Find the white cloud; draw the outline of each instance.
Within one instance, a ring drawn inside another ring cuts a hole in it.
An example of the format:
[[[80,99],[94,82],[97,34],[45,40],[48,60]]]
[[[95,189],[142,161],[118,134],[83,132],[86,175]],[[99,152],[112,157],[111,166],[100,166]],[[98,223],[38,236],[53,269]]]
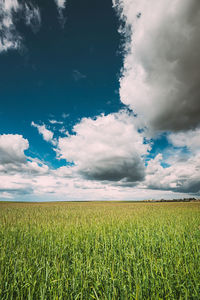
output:
[[[26,25],[31,27],[34,32],[38,31],[41,21],[39,8],[34,6],[30,2],[29,4],[23,3],[17,0],[6,0],[0,2],[0,52],[8,51],[6,50],[11,49],[15,49],[15,50],[20,48],[22,44],[23,38],[17,30],[16,23],[19,18],[24,17]],[[17,14],[17,19],[16,17]]]
[[[4,9],[7,11],[11,11],[13,8],[16,12],[19,6],[19,4],[17,0],[5,0],[7,1],[2,1],[2,6],[4,6]]]
[[[48,121],[52,124],[61,124],[62,126],[63,122],[64,121],[58,121],[53,119],[52,119]]]
[[[27,139],[24,139],[22,135],[14,134],[4,134],[0,136],[0,173],[14,174],[16,173],[39,174],[43,174],[48,171],[48,167],[42,162],[36,158],[32,158],[25,155],[24,151],[28,150],[29,146],[29,143]]]
[[[185,132],[171,133],[168,135],[168,139],[170,143],[171,143],[176,147],[187,147],[190,151],[195,152],[199,152],[200,150],[200,128],[198,128],[194,130],[190,130]]]
[[[155,158],[150,160],[147,167],[146,174],[146,179],[143,186],[144,187],[146,186],[147,189],[154,189],[178,192],[185,193],[195,193],[200,194],[200,155],[197,154],[188,158],[184,157],[178,156],[176,160],[175,159],[171,160],[170,158],[168,162],[173,163],[170,167],[164,168],[161,164],[162,159],[162,155],[158,154]]]
[[[27,160],[24,154],[24,151],[28,149],[29,145],[28,140],[23,138],[22,135],[14,134],[2,134],[4,135],[0,135],[0,163],[2,164],[19,163],[23,163]]]
[[[29,144],[28,140],[23,138],[23,136],[16,134],[4,134],[0,136],[0,198],[11,198],[17,195],[29,194],[34,192],[34,187],[33,185],[35,177],[40,176],[44,176],[49,173],[49,168],[44,163],[37,159],[26,156],[24,152],[29,148]]]
[[[57,153],[59,157],[75,163],[77,167],[77,172],[83,176],[84,178],[105,181],[117,181],[121,180],[134,182],[142,180],[144,177],[144,164],[141,156],[146,155],[149,148],[149,145],[143,143],[143,136],[139,133],[134,125],[134,117],[125,111],[120,111],[120,112],[107,115],[108,116],[103,115],[99,116],[94,119],[88,118],[84,118],[72,128],[74,133],[63,138],[59,138],[58,143]]]
[[[55,0],[56,3],[59,9],[64,9],[66,4],[66,0]]]
[[[44,125],[39,125],[35,123],[32,121],[31,125],[36,128],[37,128],[37,129],[39,133],[40,134],[42,135],[44,140],[48,142],[52,142],[50,143],[55,144],[55,140],[53,138],[53,132],[46,128],[47,127],[43,124]]]
[[[66,19],[65,19],[63,15],[63,11],[65,8],[66,4],[66,0],[55,0],[56,5],[57,5],[59,16],[60,22],[62,27],[64,27]]]
[[[68,132],[63,125],[59,130],[60,133],[63,134],[68,134]]]
[[[0,52],[6,51],[9,49],[18,49],[21,43],[21,37],[17,31],[15,25],[13,21],[13,13],[16,13],[20,8],[20,6],[17,0],[10,0],[6,1],[1,1],[0,4]]]
[[[118,11],[121,18],[125,21],[126,27],[120,30],[126,37],[124,64],[122,75],[120,82],[120,93],[121,101],[130,107],[146,121],[147,125],[157,130],[181,130],[195,128],[200,122],[200,74],[199,70],[200,64],[200,37],[199,33],[200,23],[200,0],[154,0],[113,0],[113,4]]]

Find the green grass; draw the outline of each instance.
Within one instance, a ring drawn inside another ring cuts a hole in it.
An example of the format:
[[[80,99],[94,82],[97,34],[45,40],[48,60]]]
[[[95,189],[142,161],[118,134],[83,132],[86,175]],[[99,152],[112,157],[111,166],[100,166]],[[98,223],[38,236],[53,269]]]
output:
[[[200,299],[200,203],[102,203],[88,203],[0,203],[0,299],[85,299]]]

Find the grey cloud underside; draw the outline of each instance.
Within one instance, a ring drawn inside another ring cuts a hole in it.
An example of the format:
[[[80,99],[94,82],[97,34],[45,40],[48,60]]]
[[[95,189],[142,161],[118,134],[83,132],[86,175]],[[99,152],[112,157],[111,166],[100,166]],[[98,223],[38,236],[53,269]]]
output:
[[[175,183],[174,186],[172,186],[170,181],[163,184],[162,181],[163,180],[167,179],[168,176],[167,175],[161,176],[160,177],[158,173],[157,177],[157,181],[153,183],[146,183],[146,188],[149,189],[155,190],[172,191],[178,193],[188,193],[193,194],[200,195],[200,181],[199,176],[200,174],[194,178],[187,177],[181,176],[181,174],[180,173],[177,179],[172,182]]]
[[[5,174],[12,175],[21,174],[25,176],[23,177],[37,176],[41,176],[45,174],[49,174],[49,172],[48,170],[44,170],[41,168],[35,168],[30,164],[26,162],[24,163],[8,163],[3,165],[3,166],[4,167],[0,166],[0,174]]]
[[[149,184],[148,189],[157,190],[169,191],[169,190],[174,192],[183,193],[188,193],[198,195],[200,195],[200,180],[197,179],[196,181],[194,180],[187,180],[189,181],[183,180],[179,180],[176,187],[174,188],[167,186],[154,185],[150,185]]]
[[[161,130],[173,130],[171,131],[186,130],[196,128],[200,123],[200,74],[199,70],[200,64],[200,39],[198,36],[198,47],[193,48],[194,53],[188,53],[177,59],[177,67],[175,71],[176,73],[177,86],[169,86],[169,91],[168,98],[163,95],[164,98],[167,103],[165,108],[161,110],[159,115],[152,119],[151,123],[154,128]],[[200,21],[199,26],[200,28]]]
[[[87,167],[87,169],[83,169],[78,172],[84,177],[84,178],[92,180],[107,181],[118,181],[123,180],[129,182],[134,182],[141,181],[144,179],[145,173],[144,165],[143,164],[139,157],[131,159],[122,158],[116,157],[112,157],[109,159],[103,159],[95,162],[91,167]]]
[[[161,165],[158,166],[156,162],[154,164],[150,164],[147,168],[147,173],[146,180],[145,184],[148,189],[152,189],[170,191],[182,193],[200,194],[200,161],[197,159],[191,159],[191,158],[187,161],[183,162],[179,161],[175,162],[171,167],[165,168],[161,167]],[[149,169],[154,165],[155,166],[150,173]]]
[[[13,152],[9,153],[0,148],[0,164],[3,165],[11,166],[12,165],[18,166],[24,163],[26,163],[26,157],[24,156],[17,155],[13,155]]]
[[[0,188],[0,193],[6,192],[7,193],[17,195],[25,195],[32,194],[34,192],[33,188],[31,188],[27,186],[26,188],[13,189],[11,188],[4,189]]]
[[[183,182],[182,186],[181,183],[179,188],[178,186],[175,190],[176,192],[189,193],[193,193],[199,195],[200,195],[200,180],[195,181],[191,180],[188,180],[190,181],[185,184]]]
[[[200,66],[200,36],[199,32],[200,24],[200,2],[198,0],[194,1],[188,1],[191,3],[187,7],[182,17],[187,25],[183,29],[179,37],[179,32],[173,32],[173,26],[169,26],[172,31],[171,33],[166,27],[166,32],[160,32],[163,36],[165,40],[159,49],[164,48],[166,42],[168,43],[168,47],[165,53],[165,57],[168,61],[168,64],[174,64],[172,71],[167,74],[169,77],[172,76],[172,81],[166,86],[164,92],[168,88],[169,92],[166,96],[161,94],[160,96],[164,97],[164,101],[167,102],[160,114],[152,120],[152,123],[155,128],[166,130],[178,130],[194,128],[200,124],[200,74],[199,70]],[[154,75],[159,75],[159,69],[163,67],[161,65],[160,67]],[[165,75],[165,70],[161,70],[161,74]],[[165,80],[163,84],[168,83]]]

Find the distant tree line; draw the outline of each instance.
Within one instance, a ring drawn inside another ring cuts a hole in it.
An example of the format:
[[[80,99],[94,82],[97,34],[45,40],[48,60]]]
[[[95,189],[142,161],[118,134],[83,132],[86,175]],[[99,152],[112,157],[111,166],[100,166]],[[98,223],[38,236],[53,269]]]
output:
[[[196,201],[200,201],[200,199],[197,199],[193,197],[194,198],[188,198],[172,199],[168,199],[152,200],[147,200],[144,202],[187,202]]]

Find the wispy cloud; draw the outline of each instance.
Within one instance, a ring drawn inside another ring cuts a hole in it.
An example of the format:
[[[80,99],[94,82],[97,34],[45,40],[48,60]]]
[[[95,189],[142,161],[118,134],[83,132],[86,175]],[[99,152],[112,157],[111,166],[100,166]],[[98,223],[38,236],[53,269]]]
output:
[[[63,118],[65,119],[69,117],[69,114],[67,113],[63,113],[62,115],[62,119]]]
[[[58,124],[62,125],[63,123],[63,121],[59,121],[52,119],[48,121],[52,124]]]
[[[26,25],[31,27],[32,30],[35,34],[40,29],[41,23],[41,18],[40,11],[38,7],[34,7],[33,4],[29,3],[30,4],[25,4],[25,17]]]
[[[87,76],[79,71],[80,70],[73,70],[73,73],[72,74],[75,81],[78,81],[82,79],[85,79]]]
[[[16,25],[18,19],[20,18],[24,19],[27,26],[30,26],[33,32],[37,32],[40,28],[41,20],[39,8],[30,3],[20,2],[17,0],[10,0],[8,1],[1,1],[0,4],[0,52],[3,52],[9,49],[19,49],[22,45],[23,41],[23,37],[18,31]]]
[[[17,12],[20,8],[20,6],[17,0],[13,0],[11,1],[1,1],[0,4],[0,52],[6,51],[9,49],[16,49],[20,46],[22,38],[17,31],[14,22],[13,18],[13,14]]]
[[[55,0],[56,5],[57,5],[59,16],[61,26],[64,27],[66,20],[66,19],[63,14],[63,10],[65,9],[66,5],[66,0]]]
[[[59,9],[64,9],[66,4],[66,0],[55,0],[56,3]]]
[[[46,142],[49,142],[55,145],[56,143],[55,139],[52,137],[54,136],[53,132],[48,129],[47,129],[46,125],[43,124],[43,125],[36,124],[36,123],[32,121],[31,123],[31,127],[32,126],[38,129],[39,134],[41,134],[43,138]]]

